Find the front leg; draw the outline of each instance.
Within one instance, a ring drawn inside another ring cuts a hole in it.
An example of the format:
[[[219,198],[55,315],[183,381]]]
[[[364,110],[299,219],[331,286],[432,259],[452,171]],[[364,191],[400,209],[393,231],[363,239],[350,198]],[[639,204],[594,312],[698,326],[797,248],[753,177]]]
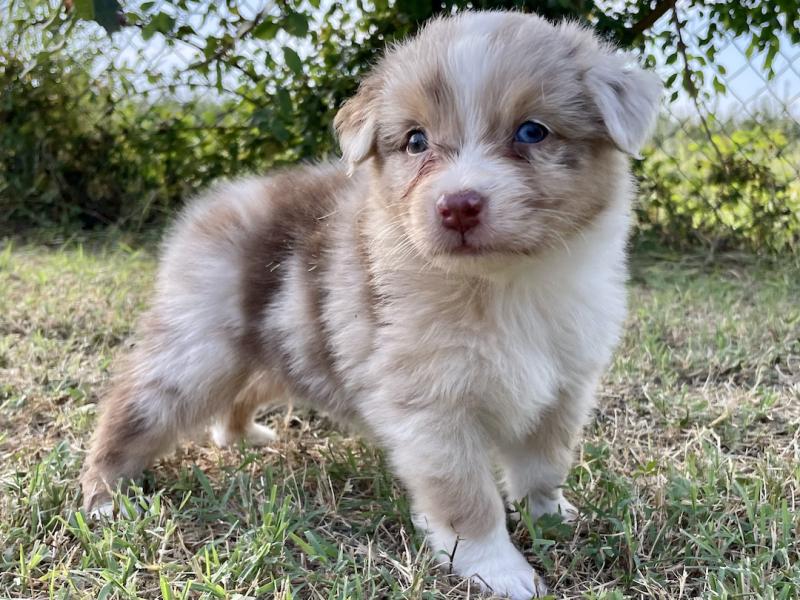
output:
[[[524,557],[514,546],[507,531],[502,500],[492,475],[485,437],[463,415],[447,414],[428,408],[404,408],[383,404],[380,411],[373,411],[367,418],[387,448],[396,474],[404,483],[411,495],[416,524],[423,531],[439,565],[459,575],[470,578],[482,589],[517,600],[526,600],[546,593],[546,586]]]
[[[564,520],[570,522],[578,518],[578,509],[563,496],[562,488],[574,460],[574,448],[580,438],[581,432],[593,404],[593,396],[591,390],[575,394],[562,392],[556,405],[547,409],[535,430],[519,442],[500,442],[499,455],[503,470],[507,497],[510,502],[527,500],[529,512],[534,520],[545,514],[560,515]]]

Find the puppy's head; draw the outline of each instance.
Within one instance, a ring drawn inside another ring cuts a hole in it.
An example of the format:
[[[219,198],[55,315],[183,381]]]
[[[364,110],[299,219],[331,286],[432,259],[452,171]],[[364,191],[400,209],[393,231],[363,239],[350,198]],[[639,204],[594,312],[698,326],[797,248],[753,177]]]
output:
[[[571,23],[554,25],[536,16],[501,12],[474,12],[432,22],[417,37],[388,51],[354,96],[342,108],[334,121],[344,156],[351,168],[371,158],[376,195],[418,252],[431,259],[451,261],[464,257],[503,254],[533,254],[559,243],[588,226],[617,197],[628,176],[624,154],[636,154],[647,137],[655,116],[661,86],[655,76],[631,65],[589,31]]]

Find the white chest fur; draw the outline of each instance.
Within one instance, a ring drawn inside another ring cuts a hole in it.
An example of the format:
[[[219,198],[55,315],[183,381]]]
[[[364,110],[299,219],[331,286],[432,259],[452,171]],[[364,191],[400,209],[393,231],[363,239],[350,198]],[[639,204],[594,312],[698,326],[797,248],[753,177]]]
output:
[[[481,415],[485,425],[495,433],[507,437],[523,436],[535,427],[543,411],[564,396],[594,384],[608,362],[619,335],[625,312],[625,267],[624,244],[626,215],[606,219],[567,248],[528,262],[473,284],[471,290],[445,280],[434,283],[405,274],[407,291],[392,310],[393,324],[381,332],[373,374],[389,380],[397,401],[441,408],[444,415],[466,410]]]
[[[478,381],[493,382],[484,393],[488,403],[484,408],[493,426],[502,428],[504,435],[522,435],[534,427],[543,410],[595,380],[608,361],[617,339],[625,307],[624,282],[612,272],[574,277],[560,270],[560,279],[543,282],[539,279],[524,280],[497,298],[493,306],[494,315],[485,337],[487,343],[480,349],[487,372],[476,374]]]

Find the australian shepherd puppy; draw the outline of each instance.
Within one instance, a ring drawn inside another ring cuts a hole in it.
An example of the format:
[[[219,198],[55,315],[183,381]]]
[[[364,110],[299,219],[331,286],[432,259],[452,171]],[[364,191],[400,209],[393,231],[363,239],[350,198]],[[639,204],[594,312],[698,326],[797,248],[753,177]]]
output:
[[[625,313],[626,245],[633,188],[627,157],[638,152],[655,120],[660,82],[576,23],[554,24],[532,15],[503,12],[472,12],[432,21],[414,38],[389,49],[334,119],[344,161],[292,169],[218,185],[185,209],[166,238],[150,310],[142,317],[135,346],[122,358],[102,410],[82,481],[86,509],[104,511],[118,482],[136,475],[184,434],[210,424],[217,443],[268,443],[274,432],[252,420],[258,407],[290,398],[343,420],[359,422],[387,452],[395,473],[411,495],[416,522],[438,560],[487,590],[519,600],[544,593],[545,587],[507,533],[504,502],[526,499],[533,517],[552,512],[573,519],[577,510],[561,495],[575,446],[595,402],[595,389],[617,341]]]

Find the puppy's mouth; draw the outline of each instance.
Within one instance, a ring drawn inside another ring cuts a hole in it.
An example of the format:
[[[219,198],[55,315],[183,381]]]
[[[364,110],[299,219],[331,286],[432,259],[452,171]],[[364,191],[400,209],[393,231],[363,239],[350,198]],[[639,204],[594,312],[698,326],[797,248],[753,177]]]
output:
[[[440,241],[436,254],[443,256],[479,256],[487,254],[491,252],[492,248],[482,240],[476,239],[482,236],[477,236],[472,232],[463,232],[465,233],[452,232],[452,235],[446,235]]]
[[[458,256],[460,255],[471,256],[483,254],[487,251],[485,248],[480,245],[474,243],[467,240],[465,235],[462,234],[459,242],[445,249],[447,253]]]

